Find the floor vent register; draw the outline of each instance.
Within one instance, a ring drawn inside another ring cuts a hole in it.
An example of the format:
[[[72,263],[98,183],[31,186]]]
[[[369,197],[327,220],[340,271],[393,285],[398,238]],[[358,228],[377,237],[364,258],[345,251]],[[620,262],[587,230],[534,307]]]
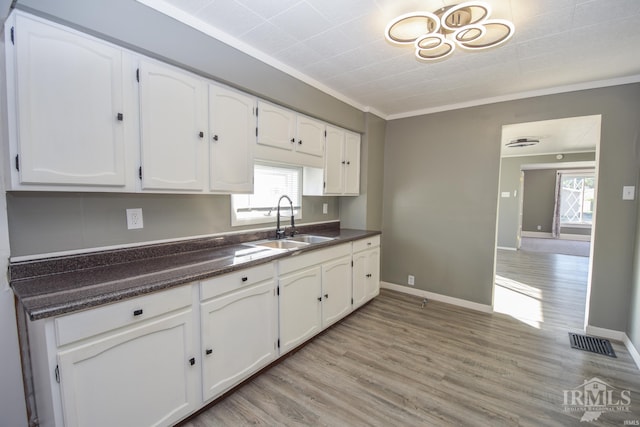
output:
[[[616,358],[617,357],[609,340],[583,335],[573,333],[569,333],[570,342],[571,348],[577,349],[607,356]]]

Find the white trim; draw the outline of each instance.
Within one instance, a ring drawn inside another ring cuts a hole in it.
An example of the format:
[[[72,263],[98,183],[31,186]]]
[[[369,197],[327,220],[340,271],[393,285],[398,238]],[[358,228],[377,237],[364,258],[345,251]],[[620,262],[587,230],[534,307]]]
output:
[[[475,100],[394,114],[386,114],[370,106],[366,106],[329,87],[301,72],[283,63],[248,44],[214,27],[179,9],[163,0],[137,0],[138,2],[147,6],[224,43],[277,69],[315,88],[364,112],[370,112],[386,120],[391,120],[489,104],[541,96],[634,83],[640,82],[640,74],[619,78],[595,81],[549,88]]]
[[[556,240],[582,241],[591,241],[591,235],[583,235],[567,233],[561,233],[560,237]],[[551,233],[543,232],[522,231],[521,237],[526,238],[554,239]],[[509,249],[507,248],[499,248],[502,249]],[[571,225],[566,227],[572,227]]]
[[[204,238],[211,238],[255,232],[268,231],[273,230],[275,233],[275,226],[251,229],[235,230],[209,234],[188,236],[176,238],[172,238],[148,241],[124,244],[89,248],[77,249],[64,251],[12,257],[8,261],[15,262],[29,261],[55,257],[78,255],[104,251],[133,248],[150,245],[177,242],[185,241]],[[299,227],[319,224],[329,224],[341,221],[337,220],[312,222],[308,223],[298,224]]]
[[[386,117],[386,120],[392,120],[435,113],[440,112],[465,108],[496,103],[548,95],[592,89],[640,82],[640,74],[619,78],[595,81],[536,90],[475,100],[453,104],[435,107],[395,114],[391,114]]]
[[[591,240],[591,235],[583,235],[567,233],[561,233],[559,239],[560,240],[579,241],[583,241],[590,242]]]
[[[541,238],[550,239],[554,238],[552,234],[548,232],[542,232],[526,231],[522,231],[521,233],[521,237]]]
[[[587,325],[585,329],[585,334],[595,336],[597,337],[606,338],[622,342],[624,342],[626,336],[625,332],[614,330],[608,329]]]
[[[372,107],[366,106],[356,101],[312,78],[296,69],[270,56],[250,45],[189,14],[162,0],[137,0],[138,2],[147,6],[207,35],[232,47],[303,82],[323,92],[364,112],[370,112],[386,119],[386,115]]]
[[[514,247],[509,247],[497,246],[497,249],[505,250],[510,251],[517,251],[518,249]]]
[[[520,167],[521,170],[533,170],[552,169],[556,170],[562,168],[596,168],[596,161],[577,161],[575,162],[549,163],[544,163],[522,164]],[[576,170],[569,169],[568,172],[574,173]],[[595,171],[593,170],[589,170],[586,172],[592,173]]]
[[[639,370],[640,368],[640,354],[636,348],[631,341],[629,337],[625,334],[624,337],[624,343],[631,356],[635,363],[638,368]]]
[[[437,301],[485,313],[493,313],[493,309],[492,306],[478,303],[445,295],[435,293],[402,285],[381,281],[379,287],[396,291]]]

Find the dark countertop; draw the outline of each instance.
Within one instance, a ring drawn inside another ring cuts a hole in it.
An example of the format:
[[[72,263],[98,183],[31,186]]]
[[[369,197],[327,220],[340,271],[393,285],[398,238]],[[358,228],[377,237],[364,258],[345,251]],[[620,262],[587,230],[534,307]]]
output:
[[[175,243],[151,245],[133,248],[15,263],[10,263],[11,286],[19,302],[31,320],[36,320],[77,311],[142,295],[265,263],[296,254],[381,234],[379,231],[308,227],[300,226],[300,233],[304,233],[334,237],[330,241],[312,244],[293,251],[279,250],[265,250],[247,243],[267,238],[267,234],[259,233],[236,234],[225,237],[207,238]]]

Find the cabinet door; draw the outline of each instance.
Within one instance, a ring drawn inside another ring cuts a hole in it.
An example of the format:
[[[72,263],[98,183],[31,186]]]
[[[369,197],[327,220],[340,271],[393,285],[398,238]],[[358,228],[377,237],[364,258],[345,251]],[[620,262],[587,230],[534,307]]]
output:
[[[277,337],[277,300],[274,292],[275,286],[274,281],[270,280],[211,300],[201,305],[203,362],[203,391],[205,400],[212,399],[249,376],[275,359],[277,355],[276,343]]]
[[[150,62],[142,61],[139,69],[140,85],[142,188],[154,190],[172,190],[203,191],[205,186],[206,150],[206,84],[196,76],[169,67]]]
[[[353,253],[353,294],[354,308],[359,307],[379,294],[380,284],[379,276],[380,252],[379,246],[364,251]]]
[[[379,246],[366,251],[366,290],[366,300],[370,300],[379,294],[380,284],[379,272],[380,268],[380,251]]]
[[[255,135],[256,123],[254,114],[256,103],[255,98],[227,89],[214,85],[209,85],[209,107],[210,144],[209,167],[210,190],[234,193],[253,193],[253,151],[255,144]]]
[[[322,122],[302,116],[297,116],[297,127],[296,150],[300,153],[308,154],[313,156],[322,157],[324,154],[325,124]]]
[[[344,166],[344,195],[359,195],[360,179],[360,135],[349,132],[347,132],[345,136],[345,146],[344,150],[346,162]]]
[[[367,267],[368,251],[358,252],[353,254],[353,270],[352,278],[353,294],[352,292],[353,300],[353,307],[355,308],[364,304],[367,300],[367,290],[368,280],[367,276],[368,272]]]
[[[346,257],[322,265],[322,286],[323,308],[322,306],[323,327],[326,327],[341,319],[351,311],[352,286],[351,281],[351,257]]]
[[[345,132],[339,129],[327,126],[326,146],[325,155],[325,186],[324,190],[325,194],[342,194],[344,185],[344,150]]]
[[[258,132],[257,143],[260,144],[291,151],[293,150],[295,125],[295,115],[292,111],[263,102],[258,102]]]
[[[65,423],[66,427],[87,426],[97,427],[128,426],[150,426],[169,425],[193,411],[199,403],[199,360],[192,366],[190,359],[196,356],[194,348],[192,312],[190,308],[139,326],[115,332],[58,353],[60,385]]]
[[[282,276],[279,280],[280,304],[280,332],[281,352],[285,352],[297,346],[316,334],[321,330],[322,315],[321,310],[321,268],[317,266],[304,270],[295,272]]]
[[[27,184],[52,184],[120,187],[125,185],[125,158],[123,121],[117,119],[121,113],[123,120],[131,120],[132,112],[123,110],[122,55],[120,50],[90,38],[18,15],[16,19],[16,68],[18,100],[17,111],[19,140],[18,145],[20,182]]]

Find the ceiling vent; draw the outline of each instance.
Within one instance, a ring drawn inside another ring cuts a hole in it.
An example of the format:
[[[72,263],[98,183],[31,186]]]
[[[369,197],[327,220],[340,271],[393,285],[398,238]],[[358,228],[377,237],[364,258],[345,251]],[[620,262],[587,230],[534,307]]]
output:
[[[507,147],[524,147],[538,144],[540,141],[539,139],[529,138],[520,138],[512,140],[508,143],[504,145]]]

